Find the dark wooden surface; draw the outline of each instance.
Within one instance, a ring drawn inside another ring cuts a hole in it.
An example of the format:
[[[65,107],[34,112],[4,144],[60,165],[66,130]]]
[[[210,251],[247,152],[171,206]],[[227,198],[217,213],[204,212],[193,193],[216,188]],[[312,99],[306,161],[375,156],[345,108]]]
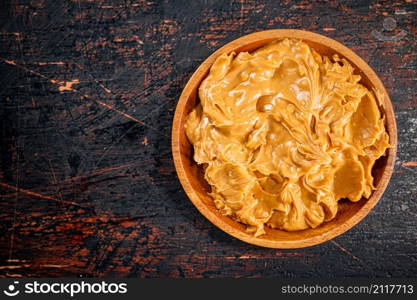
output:
[[[0,275],[7,276],[118,276],[143,277],[316,277],[320,276],[409,277],[417,275],[417,164],[416,29],[417,1],[172,1],[2,0],[0,6],[0,160]],[[170,131],[175,106],[182,88],[193,71],[210,53],[222,45],[244,34],[272,28],[298,28],[317,32],[338,40],[354,50],[372,66],[389,90],[396,112],[399,131],[399,146],[395,172],[388,188],[379,204],[364,221],[345,234],[322,245],[296,250],[274,250],[248,245],[221,232],[201,216],[186,197],[176,177],[170,150]],[[371,30],[378,30],[387,36],[394,36],[403,30],[407,35],[399,41],[377,40]],[[392,31],[383,30],[383,23],[389,16],[397,21],[397,27]]]

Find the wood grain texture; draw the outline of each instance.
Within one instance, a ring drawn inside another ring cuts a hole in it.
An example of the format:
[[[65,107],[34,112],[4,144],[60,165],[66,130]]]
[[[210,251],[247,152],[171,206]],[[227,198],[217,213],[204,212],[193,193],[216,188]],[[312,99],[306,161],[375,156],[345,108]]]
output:
[[[415,277],[417,270],[417,203],[417,166],[416,23],[416,1],[125,1],[98,1],[7,0],[0,3],[0,167],[0,273],[4,276],[97,276],[162,277],[335,277],[339,276],[384,277]],[[170,146],[171,124],[175,107],[182,89],[196,67],[212,52],[233,39],[249,33],[274,28],[304,29],[326,35],[350,47],[375,70],[390,94],[396,114],[398,129],[398,153],[393,177],[382,199],[365,220],[335,240],[313,247],[296,250],[265,249],[238,241],[216,228],[199,213],[187,198],[176,177]],[[399,41],[377,40],[372,33],[374,29],[390,37],[404,30],[407,34]],[[388,16],[396,20],[398,26],[392,31],[383,30],[383,22]]]
[[[334,40],[318,34],[303,30],[285,29],[276,29],[257,32],[243,36],[227,44],[216,51],[205,60],[192,75],[183,90],[176,107],[172,128],[172,149],[174,162],[178,177],[187,195],[199,211],[216,226],[231,235],[243,241],[256,245],[272,248],[286,249],[307,247],[325,242],[345,232],[361,221],[377,203],[380,199],[387,186],[392,174],[396,157],[397,141],[397,132],[395,116],[390,98],[383,84],[373,70],[364,61],[348,48]],[[244,51],[253,51],[275,40],[280,40],[285,38],[291,38],[300,39],[321,55],[329,58],[336,55],[349,61],[356,71],[355,73],[361,75],[361,83],[370,90],[380,91],[384,95],[381,100],[381,110],[391,146],[380,159],[376,161],[372,171],[376,189],[369,198],[357,202],[345,201],[340,201],[337,215],[334,219],[315,228],[294,232],[265,228],[266,234],[256,237],[247,231],[243,224],[234,221],[229,217],[223,216],[215,206],[213,200],[209,195],[211,191],[204,177],[204,171],[194,160],[193,147],[186,136],[185,131],[185,125],[187,117],[199,101],[197,96],[200,85],[206,76],[215,60],[223,54],[238,53]]]

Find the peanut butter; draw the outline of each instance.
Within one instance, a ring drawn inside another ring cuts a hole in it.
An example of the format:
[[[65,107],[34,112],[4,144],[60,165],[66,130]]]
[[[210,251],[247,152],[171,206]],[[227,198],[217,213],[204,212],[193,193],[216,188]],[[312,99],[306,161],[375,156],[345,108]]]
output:
[[[203,166],[206,180],[211,186],[211,196],[221,213],[247,225],[247,230],[258,236],[265,233],[264,226],[289,231],[293,231],[316,227],[336,217],[339,199],[347,198],[351,201],[358,201],[363,197],[368,198],[374,189],[372,171],[375,161],[384,154],[389,145],[389,139],[379,107],[380,92],[371,91],[359,83],[361,77],[354,74],[354,69],[348,61],[335,55],[331,58],[320,55],[300,40],[285,39],[273,42],[251,53],[245,52],[220,55],[212,66],[208,75],[199,87],[200,102],[188,116],[185,126],[187,136],[194,147],[194,160]]]

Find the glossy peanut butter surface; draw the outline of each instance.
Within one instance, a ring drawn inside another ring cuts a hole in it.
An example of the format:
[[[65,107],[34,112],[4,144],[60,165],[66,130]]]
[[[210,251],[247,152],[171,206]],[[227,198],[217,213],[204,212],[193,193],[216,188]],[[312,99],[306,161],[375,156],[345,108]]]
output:
[[[264,233],[264,226],[292,231],[315,227],[335,217],[340,199],[345,198],[355,201],[369,197],[373,189],[372,167],[389,145],[389,138],[378,106],[381,95],[376,91],[371,91],[359,83],[360,77],[348,62],[335,56],[331,58],[321,56],[304,43],[297,40],[287,39],[271,43],[251,53],[223,54],[216,60],[199,89],[200,102],[188,116],[185,126],[187,136],[194,147],[194,160],[203,166],[206,180],[210,185],[212,190],[210,194],[221,213],[247,225],[248,230],[257,236]]]

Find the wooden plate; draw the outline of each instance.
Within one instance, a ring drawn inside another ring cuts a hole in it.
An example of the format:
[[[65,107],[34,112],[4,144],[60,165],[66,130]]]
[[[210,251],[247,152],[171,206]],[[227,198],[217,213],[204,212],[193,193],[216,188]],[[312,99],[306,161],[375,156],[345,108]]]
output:
[[[378,77],[368,64],[352,51],[338,42],[324,36],[310,32],[298,30],[283,30],[279,29],[259,32],[247,35],[230,42],[213,53],[202,63],[188,81],[181,95],[176,108],[172,130],[172,149],[176,170],[181,183],[187,195],[200,212],[215,225],[229,234],[243,241],[256,245],[273,248],[299,248],[318,244],[329,240],[347,231],[364,218],[380,199],[387,186],[393,170],[396,155],[397,139],[397,132],[394,111],[388,94],[384,86]],[[382,103],[381,112],[386,116],[386,127],[393,147],[387,150],[386,155],[378,160],[373,169],[375,190],[369,199],[363,199],[355,203],[345,200],[339,201],[339,210],[336,218],[317,227],[317,228],[294,232],[288,232],[266,228],[266,234],[258,237],[246,232],[245,225],[239,223],[226,216],[221,215],[214,205],[212,198],[207,194],[210,188],[204,179],[202,171],[193,159],[193,149],[185,134],[184,125],[186,117],[198,102],[198,87],[207,74],[212,64],[218,56],[224,53],[247,51],[252,51],[274,40],[283,38],[294,38],[301,39],[322,55],[330,57],[335,54],[345,58],[355,67],[356,73],[362,76],[361,83],[370,89],[375,88],[383,92],[385,96]]]

